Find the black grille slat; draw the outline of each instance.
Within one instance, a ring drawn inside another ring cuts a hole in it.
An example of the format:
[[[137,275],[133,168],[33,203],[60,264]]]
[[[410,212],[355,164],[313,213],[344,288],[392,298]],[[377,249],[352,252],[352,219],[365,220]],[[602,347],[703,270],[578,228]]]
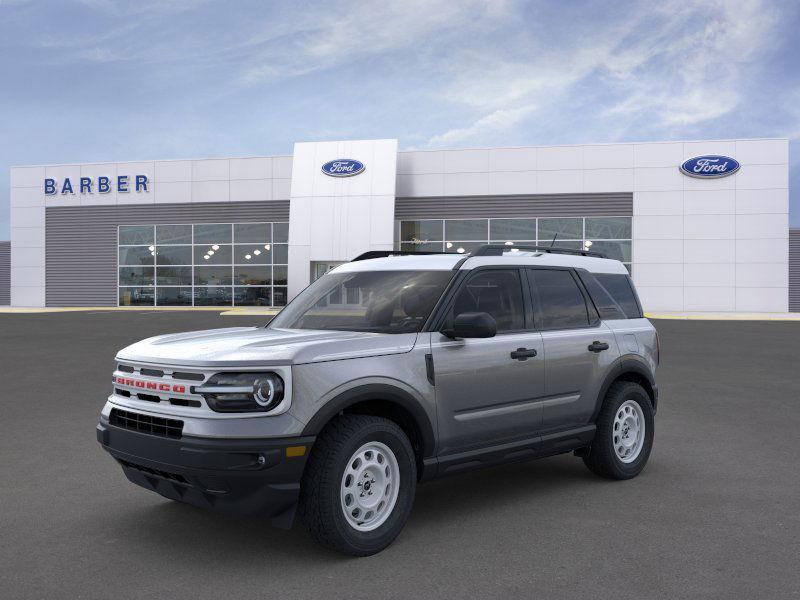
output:
[[[172,372],[172,378],[174,379],[194,381],[205,381],[205,376],[199,373],[177,372]],[[144,370],[141,371],[144,372]]]
[[[132,366],[124,365],[120,364],[119,366],[118,364],[118,370],[122,372],[130,373],[134,373],[134,369]]]
[[[170,404],[176,406],[193,407],[198,408],[202,406],[200,401],[196,400],[177,398],[170,398],[169,400]]]
[[[137,470],[146,474],[153,475],[184,484],[188,484],[188,482],[184,476],[177,474],[155,469],[127,461],[122,459],[117,460],[125,467]]]
[[[154,402],[156,403],[160,402],[160,397],[155,395],[148,394],[142,393],[137,393],[137,398],[144,401]]]
[[[184,423],[180,420],[152,416],[114,408],[110,412],[109,423],[112,425],[139,432],[162,437],[175,438],[181,438]]]
[[[140,374],[145,376],[160,377],[164,377],[164,371],[162,370],[146,368],[140,368]]]

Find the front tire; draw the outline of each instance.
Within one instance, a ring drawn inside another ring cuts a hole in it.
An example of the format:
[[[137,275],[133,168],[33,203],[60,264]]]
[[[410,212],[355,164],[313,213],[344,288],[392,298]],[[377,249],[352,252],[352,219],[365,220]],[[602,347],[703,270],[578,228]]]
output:
[[[597,429],[595,437],[583,460],[586,466],[594,473],[603,477],[622,480],[635,477],[644,469],[651,451],[654,434],[654,423],[652,406],[649,395],[641,386],[633,382],[620,381],[613,384],[608,391],[596,423]]]
[[[370,415],[342,415],[333,420],[319,436],[312,450],[302,479],[299,506],[300,515],[309,532],[320,544],[340,552],[355,556],[366,556],[377,553],[391,544],[403,528],[412,508],[417,478],[415,455],[408,438],[399,426],[390,420]]]

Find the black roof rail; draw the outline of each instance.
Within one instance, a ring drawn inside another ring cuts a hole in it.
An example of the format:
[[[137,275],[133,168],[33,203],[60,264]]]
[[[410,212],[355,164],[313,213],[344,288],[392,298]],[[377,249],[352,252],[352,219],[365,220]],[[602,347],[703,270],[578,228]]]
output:
[[[351,262],[380,258],[384,258],[394,256],[415,256],[430,255],[449,254],[443,251],[442,252],[430,251],[418,251],[396,250],[374,250],[365,252],[357,256],[350,261]]]
[[[499,256],[514,250],[532,251],[546,253],[574,255],[601,258],[607,258],[606,254],[584,250],[575,250],[557,247],[520,244],[509,245],[501,244],[487,244],[479,247],[472,251],[469,256],[473,257],[480,256]]]
[[[480,246],[473,251],[466,254],[442,251],[384,250],[374,250],[365,252],[353,258],[351,262],[395,256],[411,256],[440,255],[445,254],[461,256],[462,260],[456,265],[456,269],[466,260],[471,257],[484,256],[500,256],[513,250],[532,251],[546,253],[584,256],[600,258],[607,258],[606,254],[584,250],[575,250],[557,247],[520,244],[511,246],[503,244],[485,244]]]

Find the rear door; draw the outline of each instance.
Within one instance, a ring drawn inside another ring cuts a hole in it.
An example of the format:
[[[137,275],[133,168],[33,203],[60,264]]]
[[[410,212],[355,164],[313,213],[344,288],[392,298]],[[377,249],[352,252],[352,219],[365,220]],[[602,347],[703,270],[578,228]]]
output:
[[[609,367],[619,355],[614,335],[601,321],[593,305],[574,272],[567,268],[532,268],[527,270],[538,327],[542,334],[545,357],[545,399],[543,403],[543,433],[565,430],[587,424],[592,418],[600,386]]]
[[[433,331],[431,337],[441,454],[498,443],[504,440],[536,437],[541,427],[542,411],[540,403],[544,390],[544,364],[542,358],[542,337],[533,327],[530,308],[530,299],[523,286],[524,279],[522,270],[517,268],[474,269],[456,291],[446,312],[443,328],[449,326],[459,313],[474,311],[488,312],[497,321],[497,336],[490,338],[452,339]]]

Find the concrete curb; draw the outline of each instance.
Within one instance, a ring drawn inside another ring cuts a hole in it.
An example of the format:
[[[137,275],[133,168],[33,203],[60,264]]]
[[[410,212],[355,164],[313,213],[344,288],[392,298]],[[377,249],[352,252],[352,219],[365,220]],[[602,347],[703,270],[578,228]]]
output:
[[[658,320],[692,320],[715,321],[794,321],[800,322],[800,313],[670,313],[648,312],[644,314],[648,318]]]
[[[230,309],[225,307],[151,307],[145,306],[143,307],[52,307],[46,308],[0,307],[0,314],[39,314],[81,312],[192,312],[197,311],[216,312],[225,316],[276,315],[280,309],[251,309],[243,307]]]

